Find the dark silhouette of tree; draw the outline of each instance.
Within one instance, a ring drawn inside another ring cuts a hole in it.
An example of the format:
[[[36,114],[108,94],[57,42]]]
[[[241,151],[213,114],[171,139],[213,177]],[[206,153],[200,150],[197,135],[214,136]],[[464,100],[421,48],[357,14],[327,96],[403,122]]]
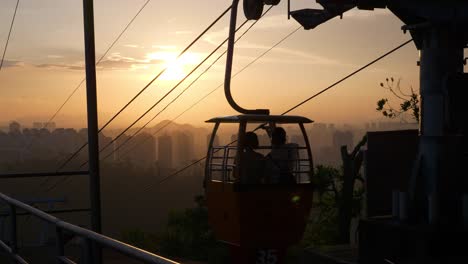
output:
[[[361,211],[361,207],[364,191],[362,187],[355,186],[344,191],[345,180],[347,181],[346,186],[350,184],[346,178],[344,166],[340,169],[328,166],[319,165],[315,168],[314,179],[314,184],[319,195],[318,200],[313,203],[318,209],[318,215],[312,219],[310,219],[305,231],[303,239],[299,247],[304,248],[312,246],[316,247],[326,245],[331,245],[339,243],[347,243],[342,241],[342,231],[340,228],[340,223],[343,223],[343,218],[346,222],[351,220],[347,217],[343,217],[343,201],[346,199],[351,209],[350,214],[351,217],[358,216]],[[354,185],[354,180],[363,181],[358,173],[355,172],[352,185]],[[349,237],[349,223],[346,225],[348,229],[347,237]],[[348,192],[351,188],[351,196],[348,198]]]
[[[382,113],[386,117],[393,119],[399,117],[402,121],[407,122],[404,118],[404,114],[409,112],[410,116],[415,122],[419,123],[420,117],[419,96],[410,85],[410,93],[406,93],[402,91],[401,86],[401,77],[396,82],[392,76],[390,79],[386,77],[386,82],[379,83],[381,87],[391,92],[391,94],[399,101],[399,107],[396,108],[392,106],[387,98],[383,98],[378,101],[376,110]]]
[[[353,212],[353,205],[355,190],[355,181],[357,180],[364,181],[360,174],[360,170],[364,158],[361,149],[367,142],[367,136],[364,136],[351,153],[349,153],[346,145],[341,147],[341,152],[343,164],[343,180],[340,203],[339,206],[338,220],[339,230],[339,243],[350,243],[350,236],[351,220],[356,214],[355,209]]]
[[[208,210],[206,206],[206,198],[200,195],[195,197],[196,206],[193,208],[188,208],[184,210],[175,210],[169,213],[167,223],[163,231],[158,234],[147,233],[137,229],[128,231],[123,234],[123,241],[130,244],[167,257],[198,261],[203,261],[209,264],[228,263],[229,256],[227,247],[216,239],[208,221]]]

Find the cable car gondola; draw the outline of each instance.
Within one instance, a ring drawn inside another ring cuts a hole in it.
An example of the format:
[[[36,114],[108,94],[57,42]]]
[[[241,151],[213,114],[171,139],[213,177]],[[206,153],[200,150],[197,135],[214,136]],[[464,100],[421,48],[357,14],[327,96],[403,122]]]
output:
[[[250,110],[240,107],[232,98],[230,88],[238,0],[234,0],[232,5],[225,78],[225,94],[229,103],[240,115],[212,118],[206,122],[215,123],[207,154],[204,184],[210,223],[217,239],[229,245],[232,252],[232,263],[261,263],[276,264],[283,263],[286,249],[301,240],[311,210],[313,190],[312,180],[313,174],[313,159],[304,124],[313,123],[309,118],[298,116],[270,115],[269,110],[263,109]],[[218,129],[229,124],[237,126],[237,136],[230,144],[219,145],[217,138]],[[276,138],[281,138],[280,132],[283,131],[282,139],[285,140],[284,129],[290,130],[294,125],[302,139],[303,145],[282,142],[278,144],[274,142]],[[271,140],[258,144],[256,133],[262,132],[269,136]]]

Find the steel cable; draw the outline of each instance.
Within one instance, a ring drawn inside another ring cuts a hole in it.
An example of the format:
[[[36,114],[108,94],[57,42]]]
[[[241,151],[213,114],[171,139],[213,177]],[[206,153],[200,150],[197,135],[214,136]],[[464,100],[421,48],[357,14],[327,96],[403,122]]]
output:
[[[320,95],[336,86],[346,80],[355,75],[374,64],[391,54],[402,48],[413,41],[412,38],[393,49],[387,52],[356,70],[329,86],[294,106],[280,115],[284,115],[292,111]],[[176,176],[182,172],[195,165],[206,159],[206,156],[205,156],[182,168],[151,185],[149,185],[142,191],[148,191],[155,186],[159,185],[163,183],[169,179]]]

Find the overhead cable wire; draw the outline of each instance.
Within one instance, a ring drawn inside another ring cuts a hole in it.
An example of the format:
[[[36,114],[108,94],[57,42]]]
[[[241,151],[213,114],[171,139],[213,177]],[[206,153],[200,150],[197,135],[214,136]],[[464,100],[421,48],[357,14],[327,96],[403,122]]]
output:
[[[277,42],[272,46],[246,65],[232,76],[231,79],[234,78],[241,73],[251,66],[270,52],[276,47],[292,36],[294,34],[299,31],[302,27],[300,26],[289,33]],[[175,172],[175,173],[169,175],[160,180],[155,184],[153,185],[158,185],[164,182],[170,178],[177,175],[182,172],[191,167],[206,159],[206,156],[205,156]],[[215,91],[220,88],[225,84],[223,83],[222,83],[201,99],[194,104],[189,109],[193,107],[204,99],[206,98]],[[151,185],[144,189],[144,191],[146,191],[152,188],[152,186]],[[187,108],[187,110],[182,113],[184,113],[189,110]]]
[[[146,85],[127,103],[108,121],[99,129],[98,133],[102,132],[114,119],[118,116],[131,104],[147,89],[161,76],[166,72],[169,67],[169,65],[162,70]],[[218,17],[200,34],[181,52],[179,54],[176,58],[176,60],[184,54],[209,30],[230,10],[232,6],[230,6]],[[71,155],[58,167],[56,171],[60,171],[63,168],[83,150],[88,144],[88,142],[86,142]]]
[[[393,49],[387,52],[356,70],[331,85],[320,91],[294,106],[281,114],[284,115],[294,110],[320,95],[336,86],[346,80],[362,71],[395,52],[407,45],[413,41],[412,38]],[[163,183],[171,178],[176,176],[184,171],[206,159],[206,156],[199,159],[169,175],[160,180],[154,184],[148,186],[142,191],[148,191],[155,186],[159,185]]]
[[[100,153],[109,147],[115,142],[122,136],[138,122],[152,110],[162,101],[184,82],[189,77],[221,48],[227,42],[229,38],[227,38],[221,43],[193,69],[180,81],[172,88],[161,98],[129,126],[126,128],[100,150]],[[186,91],[205,73],[210,69],[212,65],[211,65],[189,85],[165,107],[151,119],[143,126],[139,129],[131,136],[127,139],[126,143],[134,136],[141,131],[161,113],[169,106],[174,102]],[[241,29],[249,20],[245,20],[236,30],[237,31]],[[89,162],[87,161],[80,165],[80,169]],[[221,54],[215,61],[219,60],[222,56]],[[268,12],[271,8],[267,10]]]
[[[162,110],[157,114],[148,122],[143,126],[145,127],[153,120],[172,103],[189,88],[201,77],[223,56],[227,53],[227,49],[219,56],[190,84],[173,100]],[[176,119],[192,108],[197,104],[207,97],[220,87],[222,84],[213,90],[202,98],[197,102],[177,116],[174,120]],[[50,187],[47,191],[48,192],[56,188],[60,184],[68,180],[70,177],[66,177],[59,181],[58,181]],[[247,32],[251,30],[251,28],[260,20],[257,20],[249,26],[236,40],[236,42],[243,38]],[[124,144],[128,142],[129,137],[125,142],[116,149],[115,149],[102,159],[105,159],[111,156]],[[245,20],[236,30],[236,32],[240,30],[249,20]],[[264,12],[261,17],[265,15],[271,10],[273,6],[272,6]],[[142,128],[132,135],[133,138],[138,132],[142,130]],[[226,39],[220,46],[226,43],[228,39]],[[80,165],[80,167],[84,166],[88,161]],[[245,69],[245,68],[234,75],[235,76]],[[144,141],[148,140],[151,137],[147,137]],[[167,126],[169,124],[165,124],[163,128]],[[162,130],[162,128],[156,132]],[[215,51],[217,51],[218,47]]]
[[[129,150],[122,155],[122,156],[126,156],[130,152],[135,149],[136,149],[136,147],[150,139],[153,135],[154,136],[162,130],[187,112],[197,105],[220,88],[223,87],[224,83],[222,83],[208,93],[178,115],[172,119],[156,131],[150,136],[136,144]],[[265,52],[252,61],[237,72],[230,78],[234,78],[261,58],[273,49],[270,48],[270,49]],[[226,51],[221,55],[223,55],[228,51]],[[284,38],[281,42],[285,40]],[[281,43],[277,43],[278,45]],[[296,29],[295,32],[297,31]],[[244,34],[246,33],[245,31]]]
[[[104,160],[110,157],[119,150],[144,129],[157,117],[176,101],[191,87],[205,74],[227,53],[227,50],[221,54],[199,75],[183,90],[170,102],[147,122],[135,132],[130,136],[121,144],[115,149],[106,156],[101,159]],[[245,36],[246,33],[250,31],[250,29],[260,20],[256,20],[235,40],[235,44],[236,43]],[[270,8],[263,13],[261,17],[267,14],[274,6],[270,6]],[[236,32],[244,26],[247,20],[236,29]],[[144,141],[150,139],[154,135],[149,135]]]
[[[109,147],[122,136],[137,123],[151,111],[177,88],[186,80],[214,54],[224,45],[226,41],[223,41],[222,43],[218,45],[216,49],[214,50],[194,68],[183,78],[174,86],[160,98],[150,107],[134,121],[121,132],[118,135],[102,148],[101,147],[100,153]],[[80,167],[84,166],[82,164]]]
[[[18,0],[17,1],[12,19],[10,26],[9,31],[4,48],[4,49],[0,64],[0,71],[2,70],[8,46],[13,28],[17,12],[19,4],[20,1]]]
[[[219,89],[219,87],[217,87],[209,92],[209,93],[205,95],[182,112],[178,115],[167,122],[150,136],[143,140],[135,144],[128,150],[124,153],[123,152],[122,157],[127,155],[134,150],[140,145],[147,141],[151,138],[158,134],[158,133],[171,124],[175,121],[180,117],[197,105],[202,101],[208,97],[210,95]]]
[[[106,50],[103,54],[99,59],[96,64],[97,65],[102,62],[102,61],[107,55],[110,51],[121,38],[123,35],[133,23],[143,10],[144,10],[151,0],[147,0],[140,8],[138,11],[126,25],[116,38]],[[66,99],[54,113],[45,124],[46,125],[50,124],[69,101],[81,86],[82,86],[86,79],[86,77],[84,77],[72,91]]]
[[[117,43],[134,22],[136,19],[147,6],[151,0],[146,0],[146,2],[142,5],[134,16],[130,20],[126,25],[101,56],[96,63],[96,65],[100,64],[106,57],[110,51]],[[48,120],[43,126],[45,129],[56,117],[65,106],[78,90],[82,86],[86,79],[85,76],[72,91],[65,100]],[[42,186],[46,184],[49,180],[48,176],[40,185]],[[24,150],[30,149],[33,143],[32,140]]]
[[[346,76],[315,94],[304,100],[293,107],[282,113],[281,115],[284,115],[296,109],[311,100],[315,98],[334,87],[350,78],[360,72],[374,64],[391,54],[407,45],[413,41],[413,39],[410,39],[402,44],[387,52],[370,62],[363,66]]]

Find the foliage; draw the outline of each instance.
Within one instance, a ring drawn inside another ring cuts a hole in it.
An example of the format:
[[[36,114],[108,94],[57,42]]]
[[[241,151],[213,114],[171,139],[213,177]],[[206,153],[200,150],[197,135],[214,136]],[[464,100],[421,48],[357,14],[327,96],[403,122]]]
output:
[[[301,243],[301,247],[320,246],[333,244],[337,242],[339,234],[338,229],[338,212],[341,196],[341,190],[344,178],[342,169],[338,169],[330,166],[324,166],[320,165],[316,167],[315,176],[316,191],[318,192],[318,200],[315,204],[315,206],[317,213],[309,222],[306,228],[303,239]],[[363,188],[355,188],[353,196],[353,216],[359,216],[361,209],[361,204],[364,192]]]
[[[130,244],[134,246],[151,252],[155,252],[157,243],[156,244],[157,238],[154,234],[149,234],[139,229],[134,229],[126,232],[122,233],[122,241],[126,243]]]
[[[389,78],[391,79],[387,78],[385,83],[380,83],[381,87],[388,90],[400,101],[399,108],[395,108],[391,106],[389,101],[387,98],[383,98],[378,101],[376,110],[382,113],[383,116],[393,119],[399,117],[400,117],[402,121],[406,121],[404,118],[404,114],[409,112],[411,117],[415,122],[419,122],[420,118],[419,96],[414,91],[410,85],[410,93],[404,93],[401,89],[401,78],[395,83],[393,77]]]
[[[163,232],[157,235],[148,234],[137,230],[126,232],[123,236],[124,241],[135,246],[169,257],[174,257],[200,261],[206,261],[209,263],[226,263],[228,256],[227,249],[215,239],[208,222],[208,215],[204,197],[198,195],[195,199],[197,206],[194,208],[190,208],[183,211],[172,211],[169,215],[167,224]]]
[[[211,229],[208,222],[208,213],[205,203],[205,199],[202,195],[195,198],[198,207],[187,209],[182,212],[170,212],[169,219],[166,228],[161,236],[160,250],[163,255],[185,257],[194,260],[207,260],[211,263],[221,263],[221,260],[225,254],[223,246],[217,242]]]

